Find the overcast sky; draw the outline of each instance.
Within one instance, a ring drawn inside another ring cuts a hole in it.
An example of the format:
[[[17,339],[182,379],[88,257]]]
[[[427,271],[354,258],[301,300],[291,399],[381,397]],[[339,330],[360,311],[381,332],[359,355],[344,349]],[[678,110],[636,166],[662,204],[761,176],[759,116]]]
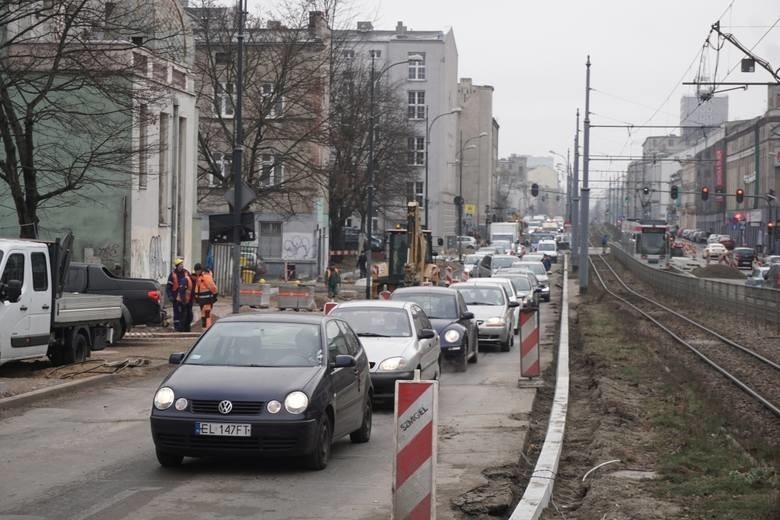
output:
[[[459,56],[459,77],[471,77],[475,83],[494,86],[494,116],[500,124],[499,156],[514,154],[548,155],[550,148],[564,155],[573,145],[576,107],[584,108],[586,55],[591,54],[592,69],[591,123],[679,124],[680,96],[694,91],[680,82],[692,81],[701,64],[698,57],[712,24],[720,18],[723,31],[732,33],[749,49],[763,36],[753,51],[777,69],[780,65],[780,23],[768,30],[780,17],[780,0],[567,0],[563,1],[493,0],[352,0],[352,7],[359,19],[372,20],[376,28],[393,29],[399,20],[413,30],[454,29]],[[625,130],[594,129],[591,134],[591,153],[624,155],[640,153],[643,138],[679,130]],[[765,112],[767,87],[750,87],[748,91],[729,92],[729,119],[751,118]],[[744,56],[727,42],[716,61],[717,53],[708,48],[705,69],[712,78],[717,61],[719,80]],[[737,68],[727,81],[770,81],[770,75],[762,69],[753,74],[741,74]],[[625,164],[598,163],[600,169],[621,169]]]

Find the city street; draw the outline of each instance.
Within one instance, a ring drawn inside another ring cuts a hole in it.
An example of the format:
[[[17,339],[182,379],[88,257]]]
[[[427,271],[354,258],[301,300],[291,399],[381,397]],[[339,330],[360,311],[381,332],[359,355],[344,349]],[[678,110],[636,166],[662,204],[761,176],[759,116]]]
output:
[[[242,460],[187,459],[179,470],[162,469],[157,463],[149,430],[148,414],[152,395],[161,376],[155,376],[71,395],[7,413],[0,419],[0,434],[3,444],[0,518],[64,518],[87,519],[150,518],[248,518],[279,519],[330,518],[356,519],[387,518],[390,514],[393,438],[392,406],[383,406],[376,411],[371,443],[352,446],[346,437],[335,444],[330,465],[322,472],[307,471],[291,460]],[[438,518],[461,518],[450,506],[451,499],[486,482],[482,469],[516,463],[523,444],[535,389],[518,389],[519,360],[517,343],[509,353],[481,352],[478,365],[469,365],[467,373],[444,372],[440,393],[437,481]],[[553,321],[553,306],[543,305],[543,327]],[[550,349],[543,349],[543,367],[550,362]],[[549,334],[542,334],[542,344],[549,340]]]

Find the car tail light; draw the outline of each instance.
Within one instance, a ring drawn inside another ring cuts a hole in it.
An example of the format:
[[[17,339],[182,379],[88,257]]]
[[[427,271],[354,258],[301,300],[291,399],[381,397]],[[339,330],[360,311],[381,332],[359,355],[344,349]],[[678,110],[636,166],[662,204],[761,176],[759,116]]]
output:
[[[147,292],[147,297],[154,301],[158,303],[160,302],[161,296],[160,291],[156,290],[151,290]]]

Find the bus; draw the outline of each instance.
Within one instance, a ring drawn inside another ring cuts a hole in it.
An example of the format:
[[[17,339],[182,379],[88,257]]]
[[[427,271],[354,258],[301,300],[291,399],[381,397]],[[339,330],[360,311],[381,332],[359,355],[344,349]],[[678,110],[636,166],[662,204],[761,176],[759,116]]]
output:
[[[668,254],[668,242],[667,238],[668,230],[668,226],[665,221],[643,220],[638,221],[634,220],[625,220],[622,225],[621,232],[621,242],[624,249],[628,252],[646,261],[650,264],[657,264],[664,260]]]

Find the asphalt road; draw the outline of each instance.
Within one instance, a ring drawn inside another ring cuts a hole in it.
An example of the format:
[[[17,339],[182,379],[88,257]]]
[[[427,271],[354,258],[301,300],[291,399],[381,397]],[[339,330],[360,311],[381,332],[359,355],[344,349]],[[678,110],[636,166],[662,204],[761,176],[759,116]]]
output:
[[[305,519],[311,518],[370,519],[390,517],[393,441],[392,409],[386,407],[375,412],[372,439],[368,444],[352,445],[347,438],[337,441],[329,467],[319,472],[307,471],[291,460],[213,459],[186,459],[181,469],[162,469],[156,461],[148,421],[152,395],[159,381],[159,376],[86,391],[9,413],[0,419],[0,519],[194,519],[220,518]],[[467,373],[444,372],[440,390],[437,484],[437,518],[461,518],[450,506],[451,498],[487,482],[481,470],[517,462],[524,440],[535,390],[518,388],[519,358],[517,343],[509,353],[481,352],[478,365],[469,365]],[[553,322],[552,306],[544,304],[543,324]],[[549,352],[543,354],[543,365],[549,362]]]

